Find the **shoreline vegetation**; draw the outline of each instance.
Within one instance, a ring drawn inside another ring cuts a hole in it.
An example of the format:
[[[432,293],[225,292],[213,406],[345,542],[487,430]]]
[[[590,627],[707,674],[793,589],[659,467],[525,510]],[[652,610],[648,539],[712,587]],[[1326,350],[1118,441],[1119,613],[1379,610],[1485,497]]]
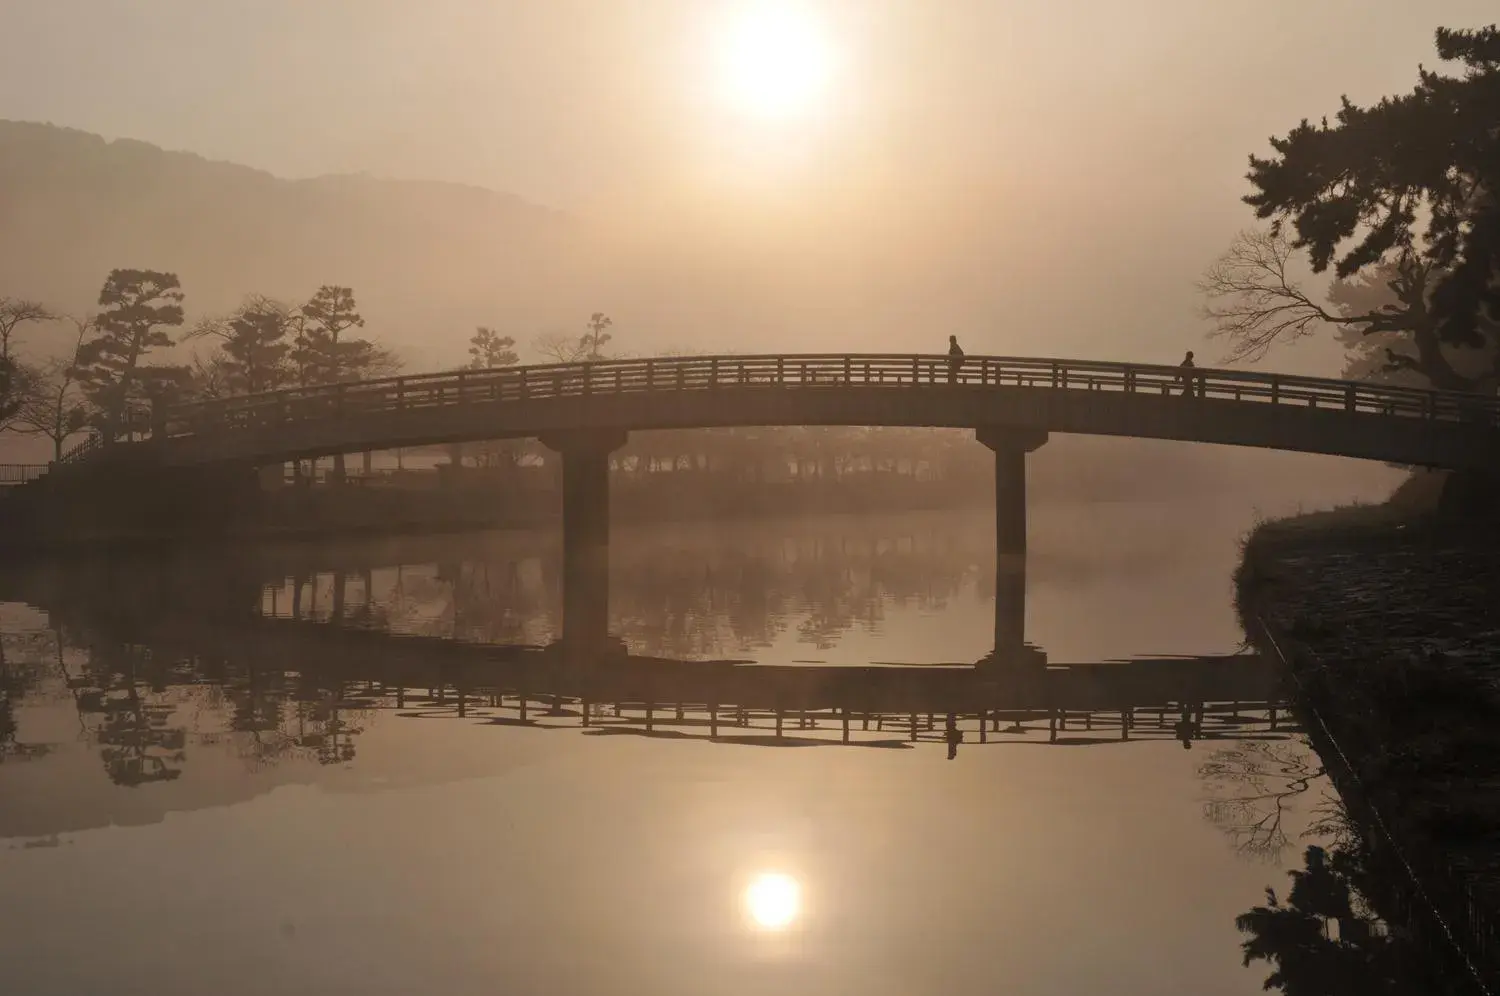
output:
[[[1383,504],[1354,506],[1262,523],[1247,537],[1235,581],[1236,602],[1248,639],[1263,653],[1283,659],[1312,740],[1340,791],[1373,838],[1392,851],[1402,926],[1492,985],[1500,975],[1500,573],[1500,527],[1464,507],[1468,482],[1440,473],[1418,472]]]

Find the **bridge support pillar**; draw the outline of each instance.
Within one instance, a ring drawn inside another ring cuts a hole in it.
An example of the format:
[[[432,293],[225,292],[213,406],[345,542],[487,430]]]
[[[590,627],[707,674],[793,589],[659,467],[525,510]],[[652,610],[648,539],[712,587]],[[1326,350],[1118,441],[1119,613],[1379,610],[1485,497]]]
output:
[[[609,455],[625,443],[628,434],[621,430],[581,430],[544,436],[539,441],[559,454],[562,466],[563,572],[563,642],[572,649],[604,648],[608,641],[609,521]]]
[[[1024,556],[1027,548],[1027,534],[1026,455],[1047,442],[1048,433],[1045,429],[1005,426],[984,426],[976,429],[976,439],[994,452],[995,468],[996,545],[998,557],[1002,560],[1007,557]]]
[[[1026,571],[1025,558],[1009,557],[997,557],[994,620],[994,654],[1001,659],[1022,655],[1025,649]]]

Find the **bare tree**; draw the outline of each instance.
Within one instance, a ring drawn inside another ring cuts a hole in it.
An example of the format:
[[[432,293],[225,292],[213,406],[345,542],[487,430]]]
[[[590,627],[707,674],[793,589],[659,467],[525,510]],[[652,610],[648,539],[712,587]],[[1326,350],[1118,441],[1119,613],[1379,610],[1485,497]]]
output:
[[[1306,792],[1325,771],[1305,745],[1295,742],[1244,741],[1214,752],[1198,771],[1212,792],[1204,804],[1204,816],[1226,834],[1241,853],[1270,861],[1279,858],[1291,842],[1284,825],[1290,801]]]
[[[36,323],[52,321],[59,317],[38,302],[27,300],[0,296],[0,360],[9,361],[11,356],[12,339],[21,325],[28,323]]]
[[[189,367],[189,393],[197,398],[209,400],[229,397],[237,393],[236,373],[232,368],[232,362],[223,349],[215,349],[206,356],[195,353]]]
[[[71,318],[75,333],[71,351],[27,372],[22,402],[15,418],[15,426],[19,432],[41,435],[49,439],[54,445],[54,460],[60,460],[67,440],[88,426],[90,411],[76,376],[76,371],[79,354],[94,328],[93,316]]]
[[[588,345],[584,337],[574,337],[558,331],[549,331],[538,334],[531,342],[532,349],[546,360],[563,363],[580,362],[588,356]]]
[[[1332,326],[1346,323],[1344,318],[1323,308],[1297,283],[1288,270],[1296,250],[1284,236],[1268,230],[1247,230],[1238,234],[1227,251],[1214,262],[1197,284],[1206,299],[1202,314],[1216,325],[1212,335],[1228,339],[1230,350],[1225,361],[1258,360],[1276,343],[1294,341]]]
[[[532,348],[544,358],[563,363],[594,361],[606,358],[604,346],[614,338],[606,330],[614,325],[612,319],[602,312],[595,312],[590,317],[584,333],[576,337],[555,330],[541,333],[531,341]]]
[[[1258,360],[1275,344],[1295,341],[1329,328],[1352,351],[1350,373],[1399,380],[1416,380],[1441,389],[1494,391],[1497,371],[1494,346],[1500,339],[1500,325],[1481,319],[1479,339],[1471,343],[1447,343],[1441,336],[1440,323],[1431,311],[1431,291],[1437,282],[1432,263],[1411,252],[1403,252],[1350,280],[1334,280],[1323,304],[1302,287],[1290,272],[1298,246],[1275,229],[1242,231],[1198,283],[1206,298],[1203,315],[1214,323],[1213,336],[1228,339],[1230,348],[1225,361]]]

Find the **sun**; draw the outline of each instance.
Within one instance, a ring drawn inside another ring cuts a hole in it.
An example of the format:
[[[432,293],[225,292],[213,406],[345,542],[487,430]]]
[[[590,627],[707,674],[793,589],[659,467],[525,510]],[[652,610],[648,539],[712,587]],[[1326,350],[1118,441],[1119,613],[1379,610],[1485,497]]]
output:
[[[747,912],[756,926],[768,930],[782,930],[789,926],[800,913],[801,895],[799,884],[792,877],[779,873],[763,873],[755,878],[745,891],[744,901]]]
[[[814,110],[825,96],[834,73],[836,58],[826,35],[814,15],[794,3],[751,3],[725,25],[720,40],[718,56],[724,94],[730,103],[742,110],[770,117],[785,117]]]

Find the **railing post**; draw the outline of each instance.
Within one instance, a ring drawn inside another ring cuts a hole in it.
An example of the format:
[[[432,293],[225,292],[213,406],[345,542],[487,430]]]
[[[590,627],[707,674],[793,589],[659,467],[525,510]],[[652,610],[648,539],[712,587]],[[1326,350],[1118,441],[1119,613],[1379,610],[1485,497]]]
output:
[[[1346,411],[1352,412],[1356,410],[1356,390],[1354,384],[1346,385],[1345,394]]]
[[[852,359],[846,355],[844,359],[844,381],[846,385],[852,384]]]
[[[920,358],[915,356],[912,359],[912,383],[914,386],[920,383]]]
[[[1126,366],[1124,370],[1124,389],[1126,393],[1135,393],[1136,374],[1134,368],[1130,366]]]
[[[1060,378],[1061,372],[1059,364],[1055,361],[1051,365],[1051,388],[1056,389],[1062,386]]]
[[[647,358],[645,367],[646,385],[647,391],[653,391],[655,386],[654,383],[654,360]]]
[[[1279,403],[1280,387],[1279,377],[1272,375],[1270,380],[1271,402],[1273,404]]]
[[[778,386],[784,386],[785,379],[784,358],[779,355],[776,360],[776,382]]]
[[[718,384],[718,359],[716,357],[710,360],[710,367],[709,388],[715,388]]]
[[[522,400],[528,399],[529,393],[529,388],[527,372],[527,368],[523,366],[519,370],[520,375],[519,380],[519,395]]]

